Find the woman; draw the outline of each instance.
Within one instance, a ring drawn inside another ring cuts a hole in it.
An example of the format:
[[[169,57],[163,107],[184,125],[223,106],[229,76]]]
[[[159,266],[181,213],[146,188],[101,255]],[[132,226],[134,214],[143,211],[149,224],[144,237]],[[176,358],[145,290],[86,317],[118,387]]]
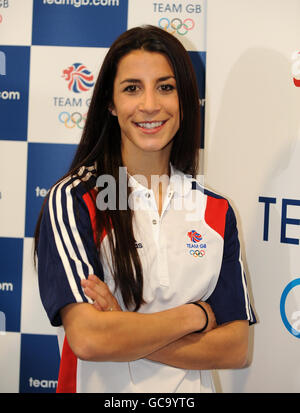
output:
[[[199,138],[199,101],[195,76],[187,52],[175,37],[155,27],[149,26],[129,30],[119,37],[111,47],[103,63],[95,88],[82,138],[69,173],[51,189],[37,226],[36,243],[41,299],[53,326],[63,326],[65,334],[59,377],[58,392],[213,392],[210,369],[243,367],[246,363],[249,325],[255,321],[249,301],[242,267],[234,213],[227,200],[203,189],[194,178],[197,173]]]

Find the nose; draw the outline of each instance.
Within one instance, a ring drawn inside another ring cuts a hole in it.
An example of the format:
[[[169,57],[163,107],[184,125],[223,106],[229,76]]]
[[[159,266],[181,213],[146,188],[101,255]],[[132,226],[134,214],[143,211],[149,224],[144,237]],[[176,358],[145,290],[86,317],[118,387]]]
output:
[[[141,100],[139,105],[139,109],[144,112],[150,113],[154,113],[160,110],[161,108],[160,100],[158,95],[157,95],[156,91],[152,90],[145,90],[142,96],[141,95]]]

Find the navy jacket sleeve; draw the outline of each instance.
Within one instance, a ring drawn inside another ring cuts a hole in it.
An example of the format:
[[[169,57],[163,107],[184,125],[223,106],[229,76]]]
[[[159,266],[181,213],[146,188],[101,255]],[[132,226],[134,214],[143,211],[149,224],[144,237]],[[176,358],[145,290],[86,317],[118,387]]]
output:
[[[236,320],[249,320],[249,325],[257,322],[250,303],[247,287],[240,251],[240,246],[235,216],[232,207],[229,205],[227,210],[224,237],[224,246],[222,263],[218,280],[215,289],[207,301],[211,305],[216,317],[217,325]]]
[[[90,302],[89,298],[85,296],[80,283],[82,278],[87,278],[89,274],[96,274],[103,280],[103,272],[95,242],[89,211],[79,188],[81,184],[78,179],[66,179],[52,188],[45,206],[41,223],[38,247],[38,273],[39,287],[41,299],[50,321],[53,326],[62,325],[59,310],[67,304],[79,302]]]

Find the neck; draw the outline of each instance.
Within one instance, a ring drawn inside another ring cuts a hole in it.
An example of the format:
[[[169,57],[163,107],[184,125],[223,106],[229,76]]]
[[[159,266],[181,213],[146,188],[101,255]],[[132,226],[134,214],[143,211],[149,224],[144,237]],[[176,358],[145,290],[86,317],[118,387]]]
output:
[[[126,153],[122,153],[123,164],[127,169],[129,175],[137,177],[137,181],[139,181],[138,176],[139,175],[143,177],[143,184],[144,186],[146,177],[149,189],[151,186],[151,177],[156,176],[161,176],[166,175],[170,176],[170,163],[169,154],[158,152],[150,152],[148,153],[143,153],[142,156],[131,157],[127,157]]]

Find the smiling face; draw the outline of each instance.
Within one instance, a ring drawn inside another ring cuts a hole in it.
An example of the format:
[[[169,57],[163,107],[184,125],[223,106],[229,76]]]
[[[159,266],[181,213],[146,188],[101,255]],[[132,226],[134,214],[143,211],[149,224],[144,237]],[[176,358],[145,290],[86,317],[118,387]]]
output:
[[[165,56],[159,53],[140,50],[134,50],[120,60],[114,83],[113,102],[110,109],[112,114],[117,116],[121,132],[122,154],[126,153],[126,156],[138,156],[156,152],[169,158],[172,146],[172,140],[179,128],[180,118],[179,102],[173,69]]]

